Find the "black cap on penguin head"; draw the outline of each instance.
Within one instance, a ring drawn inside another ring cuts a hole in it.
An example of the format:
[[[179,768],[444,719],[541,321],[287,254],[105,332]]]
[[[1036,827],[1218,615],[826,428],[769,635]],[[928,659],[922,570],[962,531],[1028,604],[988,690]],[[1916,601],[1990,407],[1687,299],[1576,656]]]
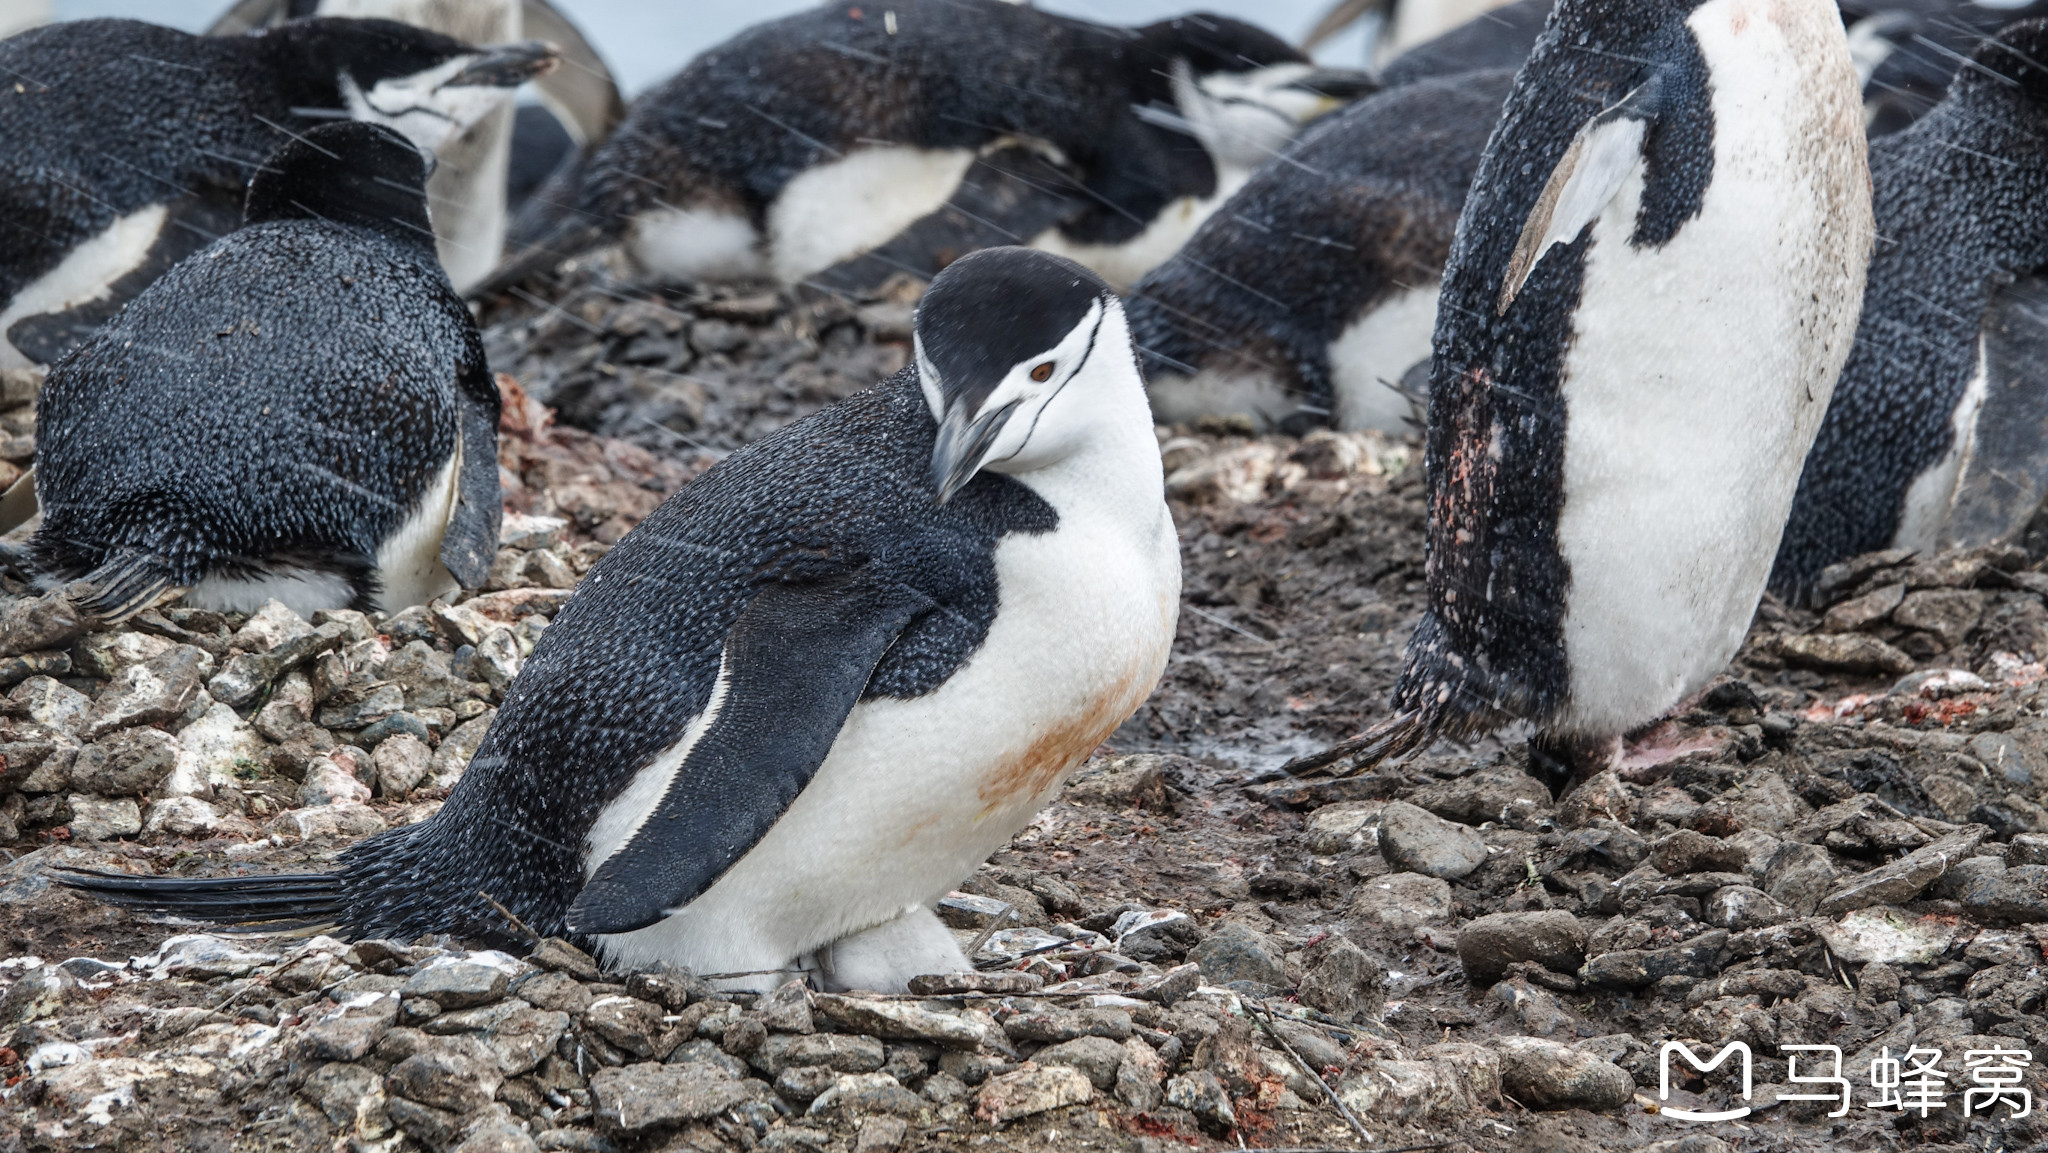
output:
[[[258,34],[291,54],[307,82],[331,89],[338,76],[345,73],[366,89],[381,80],[418,74],[480,50],[464,41],[409,24],[383,19],[332,17],[312,17],[290,21]]]
[[[2013,92],[2043,113],[2048,113],[2048,19],[2033,19],[2010,23],[1976,49],[1972,56],[1972,66],[1959,69],[1952,89],[1964,97],[1981,92]]]
[[[325,124],[294,138],[272,153],[250,181],[244,215],[244,225],[288,219],[319,220],[369,229],[406,244],[425,247],[431,254],[435,241],[428,213],[425,187],[430,162],[399,133],[379,125],[350,122]]]
[[[1280,63],[1306,63],[1310,60],[1302,51],[1262,28],[1240,20],[1204,12],[1186,14],[1137,29],[1139,44],[1162,60],[1161,71],[1171,59],[1185,59],[1196,75],[1224,72],[1240,72]]]
[[[980,250],[952,263],[934,279],[919,304],[914,325],[914,341],[921,386],[939,427],[931,471],[941,502],[946,501],[984,465],[1012,416],[1019,416],[1026,436],[1041,407],[1080,372],[1097,348],[1096,331],[1110,310],[1119,308],[1114,294],[1097,274],[1066,258],[1019,246]],[[1125,348],[1100,350],[1129,360],[1128,338],[1118,335]]]

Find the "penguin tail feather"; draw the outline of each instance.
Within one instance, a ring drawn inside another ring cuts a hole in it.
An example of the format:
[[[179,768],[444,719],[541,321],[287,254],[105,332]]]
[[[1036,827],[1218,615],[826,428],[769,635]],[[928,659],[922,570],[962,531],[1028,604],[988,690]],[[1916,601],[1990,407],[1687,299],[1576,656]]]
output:
[[[1350,777],[1371,769],[1384,761],[1406,755],[1425,744],[1436,734],[1437,726],[1434,717],[1423,710],[1406,710],[1357,736],[1338,743],[1320,752],[1297,758],[1282,765],[1280,771],[1288,775],[1299,776],[1316,772],[1343,760],[1350,759],[1350,765],[1329,774],[1338,777]]]
[[[154,877],[91,869],[52,867],[45,872],[53,882],[82,893],[105,905],[226,926],[252,932],[331,930],[339,926],[348,905],[341,875],[329,873],[291,874],[205,878]]]
[[[173,578],[162,558],[143,552],[123,551],[81,578],[92,590],[74,599],[75,607],[105,624],[117,624],[159,603],[170,593],[185,591],[173,586]]]

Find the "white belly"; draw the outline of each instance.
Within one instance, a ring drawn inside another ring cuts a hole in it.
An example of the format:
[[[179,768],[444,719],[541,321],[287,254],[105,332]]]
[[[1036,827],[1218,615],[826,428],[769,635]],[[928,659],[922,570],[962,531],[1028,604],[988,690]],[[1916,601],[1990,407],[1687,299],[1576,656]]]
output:
[[[1904,496],[1899,524],[1890,547],[1929,553],[1942,545],[1957,493],[1958,481],[1966,471],[1974,448],[1976,423],[1988,390],[1988,374],[1983,339],[1980,335],[1976,372],[1966,387],[1951,420],[1952,443],[1948,450],[1932,465],[1915,477]]]
[[[1164,423],[1189,423],[1208,415],[1240,415],[1248,417],[1262,430],[1270,430],[1300,407],[1303,398],[1291,394],[1274,380],[1272,375],[1247,366],[1237,369],[1203,368],[1192,375],[1162,374],[1148,383],[1147,392],[1156,421]]]
[[[1009,537],[996,552],[1002,607],[983,645],[953,677],[922,699],[875,699],[856,706],[812,782],[768,834],[701,897],[662,922],[639,931],[599,938],[607,959],[618,965],[681,964],[702,974],[777,969],[825,944],[892,920],[912,908],[930,905],[1018,831],[1055,792],[1066,775],[1144,701],[1162,672],[1177,618],[1179,579],[1177,543],[1162,506],[1159,534],[1138,548],[1128,534],[1067,517],[1055,534]],[[621,846],[640,818],[619,809],[650,806],[674,770],[656,765],[599,819],[588,838],[587,871]]]
[[[1415,363],[1429,359],[1440,285],[1432,284],[1399,290],[1349,325],[1328,348],[1338,428],[1349,430],[1375,429],[1400,435],[1411,431],[1414,409],[1409,399],[1394,387]]]
[[[930,150],[898,145],[877,145],[810,168],[793,178],[770,207],[767,217],[773,276],[790,285],[888,242],[912,224],[943,206],[953,195],[976,156],[967,149]]]
[[[1559,544],[1572,575],[1564,622],[1572,695],[1562,728],[1605,735],[1646,723],[1704,684],[1733,654],[1749,626],[1779,541],[1802,465],[1847,353],[1860,306],[1872,221],[1855,84],[1833,4],[1799,0],[1771,11],[1753,0],[1708,0],[1688,20],[1714,73],[1715,169],[1701,212],[1661,249],[1628,247],[1643,186],[1641,165],[1595,224],[1562,392],[1568,415]]]
[[[1144,275],[1177,253],[1201,225],[1250,178],[1250,170],[1219,168],[1215,193],[1205,198],[1183,197],[1169,203],[1139,235],[1119,244],[1087,244],[1068,241],[1056,228],[1048,229],[1030,241],[1030,246],[1072,259],[1099,274],[1117,293],[1128,293]]]
[[[698,208],[660,208],[641,213],[632,220],[625,239],[627,251],[638,267],[659,281],[677,283],[749,281],[765,277],[767,267],[760,251],[760,235],[751,222],[739,212],[706,207]]]
[[[0,307],[0,369],[32,367],[33,362],[6,340],[6,332],[17,322],[28,317],[70,309],[106,296],[112,284],[144,262],[158,238],[168,213],[167,206],[158,203],[115,221],[99,234],[72,249],[54,269],[32,283]]]

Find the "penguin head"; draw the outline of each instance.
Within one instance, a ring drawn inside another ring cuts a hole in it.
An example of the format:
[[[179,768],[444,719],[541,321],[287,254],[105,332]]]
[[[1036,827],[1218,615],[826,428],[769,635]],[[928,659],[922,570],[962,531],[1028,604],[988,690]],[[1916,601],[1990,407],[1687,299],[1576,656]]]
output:
[[[918,307],[914,328],[914,350],[923,394],[939,426],[930,471],[942,504],[983,469],[1017,476],[1065,459],[1090,441],[1126,390],[1142,399],[1142,387],[1120,301],[1098,276],[1070,260],[1031,249],[1006,247],[981,250],[952,263],[933,280]]]
[[[311,71],[311,79],[337,86],[341,105],[352,120],[392,127],[424,152],[434,153],[495,110],[508,104],[521,84],[547,73],[558,63],[559,54],[551,45],[532,41],[482,48],[414,26],[390,20],[317,17],[288,22],[265,34],[296,49],[297,63]]]
[[[1185,128],[1224,166],[1248,171],[1266,162],[1309,121],[1377,88],[1370,75],[1359,70],[1318,68],[1296,49],[1254,25],[1210,14],[1191,14],[1144,27],[1138,33],[1145,50],[1157,59]]]
[[[2040,111],[2048,111],[2048,19],[2031,19],[2006,25],[1972,52],[1971,67],[1964,67],[1957,72],[1952,88],[1955,98],[1968,99],[1976,92],[1990,92],[2016,95]]]
[[[421,248],[431,260],[435,241],[427,209],[426,184],[430,163],[407,138],[382,125],[344,122],[321,125],[291,140],[272,153],[250,181],[244,213],[245,226],[275,220],[316,220],[370,229],[407,245]]]

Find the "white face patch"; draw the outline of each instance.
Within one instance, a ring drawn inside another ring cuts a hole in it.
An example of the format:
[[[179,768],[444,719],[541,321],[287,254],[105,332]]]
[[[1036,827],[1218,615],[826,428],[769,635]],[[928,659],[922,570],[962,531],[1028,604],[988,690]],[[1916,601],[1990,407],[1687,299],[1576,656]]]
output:
[[[515,94],[512,88],[483,85],[451,85],[446,83],[479,58],[481,54],[464,54],[420,73],[380,81],[367,92],[346,72],[340,78],[340,85],[352,119],[386,126],[402,134],[424,152],[434,153],[493,111],[508,104]]]
[[[1098,299],[1056,347],[1015,364],[981,405],[977,414],[994,412],[1011,404],[1015,406],[981,463],[981,468],[1002,473],[1022,473],[1064,456],[1085,429],[1086,419],[1076,420],[1076,410],[1087,406],[1089,382],[1077,379],[1095,360],[1094,353],[1103,351],[1100,340],[1106,304]],[[1066,398],[1072,403],[1054,403]]]
[[[1197,78],[1185,61],[1175,61],[1172,80],[1177,105],[1190,128],[1220,166],[1251,171],[1268,161],[1311,119],[1337,105],[1330,98],[1290,85],[1312,73],[1312,66],[1299,63],[1277,64],[1242,72],[1214,73]]]

